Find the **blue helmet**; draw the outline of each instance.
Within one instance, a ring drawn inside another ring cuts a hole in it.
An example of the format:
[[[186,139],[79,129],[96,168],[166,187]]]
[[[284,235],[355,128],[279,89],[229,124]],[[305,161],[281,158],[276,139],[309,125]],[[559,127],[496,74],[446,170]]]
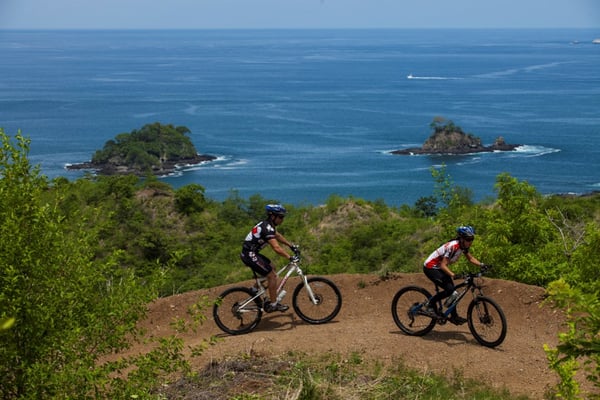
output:
[[[268,215],[285,216],[287,212],[285,208],[280,204],[267,204],[265,208]]]
[[[463,238],[474,238],[475,234],[475,230],[473,227],[466,225],[468,226],[459,226],[456,230],[458,237]]]

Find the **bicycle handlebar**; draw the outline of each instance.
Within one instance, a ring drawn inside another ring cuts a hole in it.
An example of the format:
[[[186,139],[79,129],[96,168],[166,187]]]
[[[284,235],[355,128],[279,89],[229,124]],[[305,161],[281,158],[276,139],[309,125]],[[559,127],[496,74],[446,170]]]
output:
[[[475,273],[471,272],[469,272],[462,274],[455,274],[454,279],[457,280],[463,280],[461,279],[467,280],[480,277],[486,274],[489,270],[493,268],[492,265],[488,265],[484,264],[480,267],[480,271]]]
[[[300,261],[300,251],[299,246],[295,245],[291,245],[290,248],[294,254],[290,259],[290,264],[298,264]]]
[[[300,256],[300,250],[299,245],[295,244],[292,244],[289,246],[292,251],[296,256]]]

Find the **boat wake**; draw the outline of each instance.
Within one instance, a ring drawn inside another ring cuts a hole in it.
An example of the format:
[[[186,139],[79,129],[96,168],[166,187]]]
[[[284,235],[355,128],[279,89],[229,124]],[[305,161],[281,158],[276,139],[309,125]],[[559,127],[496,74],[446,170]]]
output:
[[[416,80],[459,80],[464,78],[456,77],[452,77],[432,76],[416,76],[412,74],[408,74],[410,75],[407,75],[407,79]]]

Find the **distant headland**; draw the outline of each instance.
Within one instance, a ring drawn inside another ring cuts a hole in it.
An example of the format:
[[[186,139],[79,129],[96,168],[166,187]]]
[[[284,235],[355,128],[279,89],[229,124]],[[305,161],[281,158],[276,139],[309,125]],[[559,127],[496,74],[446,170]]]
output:
[[[392,154],[405,155],[416,155],[420,154],[425,155],[439,154],[450,155],[457,155],[486,152],[503,151],[514,151],[520,144],[507,144],[502,136],[498,137],[492,145],[486,146],[481,143],[481,139],[471,134],[465,133],[460,127],[455,125],[452,121],[447,121],[440,117],[436,117],[430,125],[433,131],[430,137],[424,142],[423,146],[416,148],[410,148],[391,151]]]
[[[100,175],[120,175],[131,174],[141,176],[151,174],[161,176],[171,174],[182,166],[199,164],[203,162],[215,160],[215,156],[199,154],[187,134],[191,132],[187,127],[162,124],[158,123],[148,124],[138,130],[134,130],[130,133],[120,133],[112,140],[107,141],[102,150],[97,150],[90,161],[76,164],[70,164],[66,166],[66,170],[93,170]]]

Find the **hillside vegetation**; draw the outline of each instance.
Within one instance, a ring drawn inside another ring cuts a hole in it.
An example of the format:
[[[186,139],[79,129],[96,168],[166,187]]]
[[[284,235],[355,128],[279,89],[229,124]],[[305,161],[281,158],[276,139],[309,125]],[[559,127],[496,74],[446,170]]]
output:
[[[144,179],[132,175],[85,177],[72,182],[64,178],[48,180],[28,160],[29,141],[18,133],[13,139],[0,130],[3,146],[0,162],[0,227],[3,240],[0,245],[0,320],[7,329],[0,330],[0,397],[7,399],[26,398],[128,398],[138,396],[152,397],[152,390],[176,371],[190,373],[179,338],[160,339],[152,353],[124,360],[99,363],[103,356],[127,347],[131,339],[140,336],[136,323],[144,316],[146,304],[152,299],[249,279],[249,269],[242,267],[238,256],[242,240],[251,226],[264,216],[264,204],[279,199],[266,199],[256,195],[244,200],[234,192],[222,203],[206,197],[202,186],[196,183],[175,189],[151,176]],[[380,201],[372,202],[332,195],[324,205],[304,206],[287,205],[290,215],[279,229],[287,237],[299,244],[312,274],[369,273],[384,276],[393,272],[417,272],[425,256],[438,245],[453,236],[456,225],[471,224],[478,230],[473,250],[484,263],[495,265],[495,277],[546,287],[550,296],[568,313],[570,330],[562,335],[557,349],[547,349],[550,368],[560,375],[562,384],[555,393],[568,398],[579,398],[579,386],[573,372],[582,369],[577,378],[588,377],[598,389],[600,342],[597,333],[600,329],[600,270],[594,261],[600,257],[600,196],[541,196],[532,185],[505,174],[497,176],[495,199],[473,204],[468,188],[456,187],[443,168],[432,170],[432,194],[412,204],[393,208]],[[192,311],[199,324],[206,304],[200,304]],[[194,329],[180,321],[178,329]],[[127,378],[114,378],[127,369]]]

